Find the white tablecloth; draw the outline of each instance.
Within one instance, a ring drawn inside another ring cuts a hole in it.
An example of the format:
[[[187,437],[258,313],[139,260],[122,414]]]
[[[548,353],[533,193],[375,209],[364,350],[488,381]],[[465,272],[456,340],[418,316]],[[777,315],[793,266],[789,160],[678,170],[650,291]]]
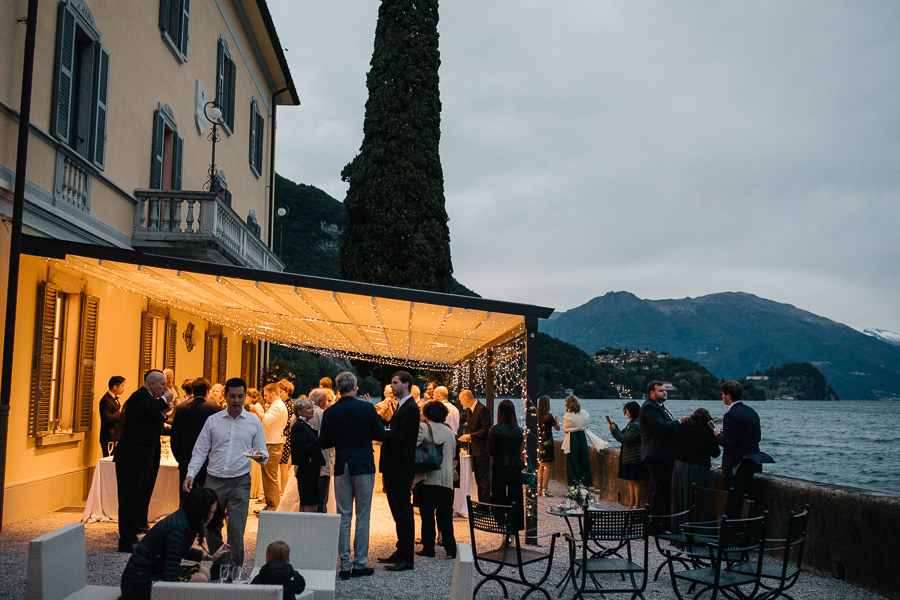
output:
[[[99,459],[93,478],[83,515],[82,521],[88,523],[99,521],[117,521],[118,511],[117,483],[115,465],[111,457]],[[148,522],[154,522],[177,510],[179,506],[179,480],[178,464],[173,458],[162,459],[148,511]]]
[[[468,516],[468,509],[466,499],[467,495],[473,495],[474,477],[472,470],[471,456],[460,456],[460,486],[454,490],[454,506],[453,504],[454,513],[464,516]]]

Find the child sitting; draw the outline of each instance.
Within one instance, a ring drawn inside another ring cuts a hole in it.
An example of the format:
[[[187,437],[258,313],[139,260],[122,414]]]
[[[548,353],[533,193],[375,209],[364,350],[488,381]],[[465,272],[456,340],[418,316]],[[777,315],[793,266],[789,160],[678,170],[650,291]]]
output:
[[[252,579],[251,584],[267,584],[282,585],[284,590],[283,600],[294,600],[296,594],[302,593],[305,588],[305,580],[290,564],[290,547],[285,541],[274,541],[267,546],[266,553],[266,563],[260,570],[257,576]]]

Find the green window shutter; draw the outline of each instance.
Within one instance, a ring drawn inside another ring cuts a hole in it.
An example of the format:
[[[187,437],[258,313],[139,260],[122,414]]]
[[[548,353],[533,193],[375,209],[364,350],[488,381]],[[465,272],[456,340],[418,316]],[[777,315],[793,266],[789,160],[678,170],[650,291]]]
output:
[[[224,113],[225,99],[225,76],[227,69],[225,61],[226,57],[226,52],[223,38],[218,41],[217,54],[217,65],[216,88],[216,95],[215,100]]]
[[[99,310],[99,298],[82,294],[82,304],[81,337],[79,349],[79,364],[78,368],[75,413],[73,424],[73,430],[77,432],[90,430],[92,423],[96,349],[97,345],[97,325]]]
[[[49,429],[50,409],[50,394],[53,365],[54,345],[54,336],[58,291],[55,285],[49,282],[43,282],[39,291],[36,313],[35,344],[33,355],[31,390],[31,399],[29,415],[29,434],[34,436]]]
[[[219,353],[218,376],[218,382],[223,383],[227,380],[227,338],[224,334],[220,334],[219,339]]]
[[[171,8],[170,5],[171,0],[160,0],[159,17],[159,26],[161,31],[172,33],[169,31],[170,13]]]
[[[95,72],[97,76],[95,80],[96,99],[93,123],[94,138],[92,152],[93,164],[103,171],[105,165],[105,151],[107,132],[110,58],[109,52],[99,44],[96,44],[98,49]]]
[[[172,190],[182,190],[182,181],[183,151],[184,140],[176,134],[175,136],[173,150],[173,165]]]
[[[181,28],[179,41],[180,45],[180,50],[186,60],[188,53],[189,25],[190,15],[190,0],[182,0],[183,4],[182,9],[180,23]]]
[[[227,62],[228,66],[228,77],[227,104],[228,108],[227,113],[228,120],[227,121],[229,129],[233,132],[234,130],[235,103],[236,75],[236,69],[235,64],[230,58]]]
[[[258,167],[255,162],[256,156],[256,125],[255,127],[257,110],[255,97],[251,103],[249,126],[249,163],[254,173],[258,172]]]
[[[177,322],[170,319],[166,319],[166,344],[164,362],[164,368],[174,369],[176,360],[177,334]]]
[[[162,177],[164,154],[163,150],[165,134],[164,121],[161,113],[158,109],[154,112],[153,135],[153,144],[151,156],[151,168],[150,189],[162,189]]]
[[[141,315],[140,348],[139,371],[139,381],[143,381],[144,376],[152,367],[152,349],[153,317],[149,312],[143,311]]]
[[[76,16],[74,10],[67,3],[60,5],[59,9],[55,85],[54,84],[55,98],[52,131],[56,137],[67,143],[69,142],[70,121],[72,114],[73,83],[75,50]]]
[[[256,152],[256,163],[259,174],[261,175],[263,168],[263,158],[264,134],[265,120],[258,110],[256,116],[256,126],[257,132],[256,139],[257,143]]]
[[[212,366],[214,336],[210,334],[207,329],[205,336],[204,365],[203,370],[204,377],[212,383],[216,383],[213,380],[213,364]]]

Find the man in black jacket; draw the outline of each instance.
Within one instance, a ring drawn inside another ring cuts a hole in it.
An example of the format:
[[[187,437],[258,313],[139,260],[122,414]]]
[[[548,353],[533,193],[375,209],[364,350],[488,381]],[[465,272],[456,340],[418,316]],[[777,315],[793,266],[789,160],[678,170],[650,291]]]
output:
[[[470,390],[464,388],[459,395],[460,403],[466,408],[465,415],[468,433],[462,435],[458,438],[460,442],[469,442],[469,448],[474,476],[477,488],[478,502],[491,502],[491,492],[490,457],[487,450],[488,436],[492,423],[492,417],[490,413],[482,403],[476,399]]]
[[[717,442],[723,447],[722,472],[725,489],[732,488],[726,513],[736,519],[739,515],[741,503],[755,473],[761,470],[759,463],[748,457],[760,455],[759,442],[761,438],[760,419],[755,410],[742,402],[742,386],[736,381],[727,381],[721,385],[721,393],[723,402],[728,408],[723,418],[723,428],[715,431]]]
[[[221,410],[218,404],[208,399],[207,396],[210,385],[206,378],[201,377],[194,380],[192,384],[192,400],[181,404],[176,407],[171,428],[171,445],[173,454],[179,466],[179,489],[182,500],[187,493],[183,490],[183,485],[196,441],[208,417]],[[203,486],[206,480],[206,463],[194,479],[196,484]]]
[[[415,532],[414,517],[411,499],[411,487],[415,472],[415,449],[419,430],[420,412],[411,394],[412,378],[407,371],[399,371],[392,376],[391,386],[394,398],[398,400],[398,405],[389,423],[380,456],[380,470],[382,474],[384,486],[392,516],[395,522],[397,535],[396,551],[390,557],[378,558],[379,562],[388,563],[386,569],[394,571],[412,570],[414,566],[414,548]]]
[[[671,492],[672,476],[676,454],[674,436],[680,420],[674,418],[664,406],[667,396],[667,391],[661,381],[651,381],[648,385],[648,399],[642,404],[639,415],[641,434],[641,457],[649,476],[649,502],[651,515],[666,515],[671,513]]]
[[[119,532],[118,551],[130,553],[140,531],[147,528],[148,510],[158,471],[161,451],[160,438],[168,411],[172,409],[172,402],[163,399],[166,389],[166,380],[163,372],[155,369],[147,372],[144,378],[144,385],[132,394],[123,406],[123,419],[122,434],[114,455],[117,481]]]
[[[104,458],[110,455],[110,443],[114,445],[119,441],[121,434],[121,407],[119,399],[125,388],[124,384],[125,378],[121,376],[112,376],[108,383],[108,390],[102,397],[99,403],[100,423],[99,441]]]

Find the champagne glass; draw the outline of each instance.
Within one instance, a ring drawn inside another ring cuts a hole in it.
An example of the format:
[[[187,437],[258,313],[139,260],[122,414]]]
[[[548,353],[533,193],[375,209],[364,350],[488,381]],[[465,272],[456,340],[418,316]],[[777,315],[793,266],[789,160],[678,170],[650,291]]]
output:
[[[115,443],[111,441],[107,444],[108,455],[112,455],[115,447]]]
[[[229,564],[221,563],[219,569],[219,577],[221,583],[228,583],[231,578],[231,565]]]
[[[233,583],[242,583],[243,579],[242,566],[236,564],[232,566],[231,573],[231,579]]]

